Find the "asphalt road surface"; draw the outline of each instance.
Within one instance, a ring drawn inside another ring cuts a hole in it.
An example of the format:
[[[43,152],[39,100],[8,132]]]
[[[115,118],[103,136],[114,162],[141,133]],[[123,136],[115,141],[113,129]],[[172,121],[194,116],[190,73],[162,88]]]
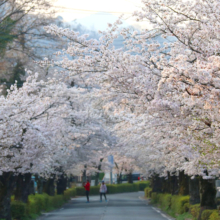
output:
[[[90,196],[90,203],[86,203],[86,198],[84,197],[75,198],[65,205],[62,208],[49,213],[44,214],[37,220],[173,220],[157,209],[149,205],[146,200],[142,199],[145,193],[141,192],[136,192],[134,193],[127,193],[107,195],[108,202],[102,201],[101,203],[98,196]]]

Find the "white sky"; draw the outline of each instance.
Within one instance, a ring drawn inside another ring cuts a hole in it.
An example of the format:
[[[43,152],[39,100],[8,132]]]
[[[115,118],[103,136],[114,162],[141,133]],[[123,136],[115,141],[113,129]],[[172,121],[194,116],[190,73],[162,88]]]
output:
[[[142,5],[140,0],[57,0],[56,4],[56,9],[61,10],[58,14],[62,16],[66,21],[72,21],[76,19],[80,23],[85,26],[89,28],[101,29],[101,30],[105,29],[108,23],[112,23],[119,16],[123,13],[125,14],[125,17],[130,17],[133,11],[140,10]],[[131,24],[135,23],[134,19],[128,18],[125,23]]]

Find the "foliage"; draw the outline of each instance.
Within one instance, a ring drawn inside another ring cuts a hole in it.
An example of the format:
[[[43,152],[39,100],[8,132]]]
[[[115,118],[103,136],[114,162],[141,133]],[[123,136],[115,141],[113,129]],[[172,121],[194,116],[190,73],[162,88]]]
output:
[[[71,188],[64,191],[64,195],[60,195],[50,196],[46,194],[41,194],[29,195],[28,199],[28,203],[26,204],[19,201],[12,201],[11,204],[11,209],[12,217],[16,219],[22,219],[20,220],[27,219],[31,218],[30,219],[39,215],[42,211],[46,211],[47,212],[60,207],[67,201],[72,197],[76,197],[76,190],[75,188]]]
[[[107,193],[112,194],[116,193],[131,192],[143,191],[143,186],[148,186],[149,184],[149,182],[148,181],[144,181],[142,182],[138,182],[131,184],[127,183],[121,184],[107,184]],[[99,193],[100,186],[91,186],[90,189],[90,195],[98,195]],[[85,195],[85,191],[84,187],[76,187],[76,195],[79,196],[83,196]]]
[[[172,199],[172,195],[170,194],[160,194],[159,201],[159,203],[162,209],[166,211],[167,211],[172,208],[171,207],[172,202],[171,204]]]
[[[187,213],[184,213],[180,215],[179,214],[176,218],[176,220],[180,220],[193,219],[193,217],[190,213],[186,212]]]
[[[191,205],[190,208],[190,212],[194,218],[198,219],[200,211],[200,204],[194,204],[196,205]]]
[[[189,205],[189,196],[181,196],[168,194],[164,194],[160,193],[152,192],[152,189],[150,187],[146,187],[145,190],[145,197],[150,198],[151,198],[150,202],[153,204],[157,204],[162,210],[166,212],[170,215],[174,217],[179,216],[177,219],[184,219],[185,216],[194,217],[192,218],[198,219],[200,210],[200,204],[193,205]]]
[[[158,203],[159,199],[159,194],[155,192],[152,192],[151,195],[151,203],[154,204]]]
[[[151,196],[152,188],[148,187],[147,187],[144,189],[145,195],[146,198],[151,198]]]
[[[5,18],[0,24],[0,54],[1,56],[4,55],[5,50],[8,43],[12,41],[15,37],[15,36],[11,34],[13,28],[15,24],[15,21],[14,21],[9,17]]]
[[[211,215],[209,216],[209,220],[220,220],[220,217],[218,211],[213,211]]]
[[[202,214],[201,215],[201,220],[209,220],[211,215],[215,210],[203,210]]]
[[[100,173],[99,174],[99,180],[102,180],[105,174],[104,172]]]
[[[185,212],[184,207],[185,204],[188,203],[189,203],[189,196],[172,196],[171,203],[171,208],[175,213],[179,214],[183,214]]]
[[[14,201],[12,202],[11,203],[11,213],[13,217],[13,218],[18,219],[23,219],[26,215],[26,204],[23,203],[19,201]]]
[[[139,191],[144,191],[146,187],[149,187],[150,186],[150,182],[148,181],[139,181],[133,184],[137,184],[139,187]]]

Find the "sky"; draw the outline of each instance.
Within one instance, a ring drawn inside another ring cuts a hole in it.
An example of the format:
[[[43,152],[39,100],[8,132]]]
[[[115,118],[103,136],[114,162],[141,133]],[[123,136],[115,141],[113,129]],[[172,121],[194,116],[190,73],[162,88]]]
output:
[[[90,29],[103,30],[107,27],[107,23],[113,23],[117,18],[119,16],[123,13],[126,19],[125,22],[128,25],[140,25],[135,23],[135,19],[131,17],[133,11],[140,10],[142,5],[141,0],[57,0],[55,6],[58,11],[58,15],[62,16],[64,20],[68,22],[76,20],[83,25]]]

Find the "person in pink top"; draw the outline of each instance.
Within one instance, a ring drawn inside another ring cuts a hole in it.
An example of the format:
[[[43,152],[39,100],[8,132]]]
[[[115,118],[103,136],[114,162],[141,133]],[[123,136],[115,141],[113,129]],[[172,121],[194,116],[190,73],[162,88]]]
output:
[[[102,195],[104,195],[106,203],[107,201],[106,194],[107,190],[107,186],[105,184],[103,180],[102,183],[100,187],[100,202],[102,202]]]

